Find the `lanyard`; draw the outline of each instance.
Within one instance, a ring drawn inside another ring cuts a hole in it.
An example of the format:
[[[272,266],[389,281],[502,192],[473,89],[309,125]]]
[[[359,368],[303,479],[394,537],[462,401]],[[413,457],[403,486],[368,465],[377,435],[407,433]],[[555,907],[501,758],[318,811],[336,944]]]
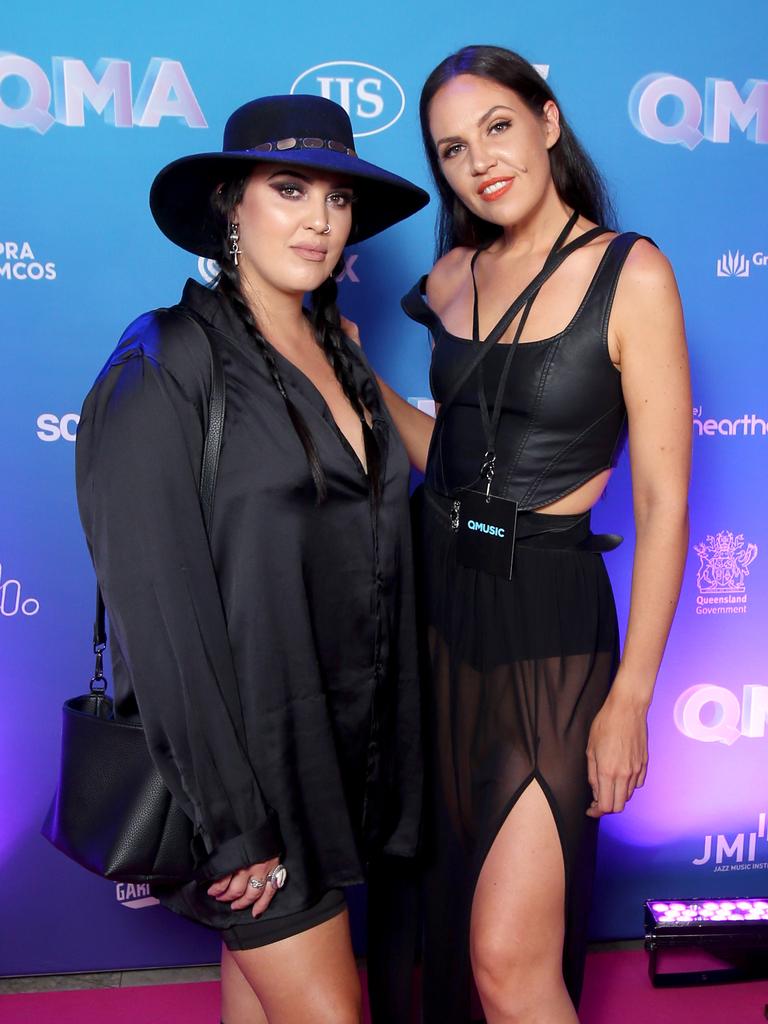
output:
[[[522,313],[501,372],[492,409],[489,409],[485,393],[482,362],[478,367],[478,399],[486,445],[486,449],[480,473],[487,480],[486,495],[490,495],[496,460],[496,442],[503,402],[503,397],[513,358],[533,304],[543,281],[529,296],[522,309]],[[549,251],[540,275],[548,276],[557,255],[578,219],[578,211],[574,211]],[[480,343],[479,332],[479,298],[474,269],[477,258],[482,250],[476,250],[470,264],[474,294],[473,313],[473,342]],[[519,303],[522,296],[518,296],[482,344],[486,346],[496,344],[509,325],[509,314]],[[606,230],[597,228],[586,233],[577,240],[580,245]]]
[[[606,227],[595,227],[572,241],[565,244],[552,255],[540,272],[522,291],[484,342],[472,345],[473,351],[470,358],[452,382],[441,402],[432,436],[428,460],[437,459],[441,468],[443,487],[446,488],[443,464],[443,427],[450,409],[464,385],[480,367],[482,363],[521,310],[535,296],[546,281],[552,275],[571,253],[607,231]]]

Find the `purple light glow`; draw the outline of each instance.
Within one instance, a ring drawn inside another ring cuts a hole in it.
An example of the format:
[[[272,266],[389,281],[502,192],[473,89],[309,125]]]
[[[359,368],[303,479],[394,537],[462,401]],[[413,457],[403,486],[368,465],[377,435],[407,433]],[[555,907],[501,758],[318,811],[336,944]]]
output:
[[[732,900],[684,901],[664,902],[656,901],[649,903],[655,922],[659,924],[684,926],[690,924],[705,923],[761,921],[768,922],[768,901],[763,899]]]

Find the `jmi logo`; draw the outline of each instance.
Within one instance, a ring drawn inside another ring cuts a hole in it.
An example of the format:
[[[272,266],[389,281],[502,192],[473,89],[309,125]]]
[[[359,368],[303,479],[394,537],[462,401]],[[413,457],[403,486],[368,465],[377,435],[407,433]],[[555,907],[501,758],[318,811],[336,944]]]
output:
[[[629,96],[629,115],[636,130],[656,142],[667,144],[680,144],[693,151],[704,139],[714,143],[726,144],[730,141],[733,124],[753,143],[768,144],[768,80],[749,79],[740,91],[733,81],[707,77],[703,97],[692,83],[683,78],[665,73],[651,73],[637,82]]]
[[[0,126],[15,128],[31,128],[43,135],[54,123],[78,127],[85,126],[86,108],[116,127],[157,127],[164,117],[181,119],[188,127],[205,128],[207,124],[181,62],[151,57],[134,98],[131,62],[124,59],[100,58],[92,71],[80,59],[52,57],[52,82],[41,67],[29,58],[14,54],[0,54]],[[53,113],[49,110],[53,99]]]
[[[373,65],[356,61],[332,61],[313,66],[298,76],[291,86],[290,93],[314,93],[339,103],[349,113],[355,138],[376,134],[389,128],[400,118],[405,108],[405,93],[398,81],[388,72]]]
[[[756,830],[731,834],[709,834],[704,837],[704,846],[701,856],[693,859],[692,864],[699,867],[711,865],[714,872],[738,871],[768,869],[768,848],[766,828],[766,812],[759,812]]]
[[[149,884],[116,883],[115,888],[115,894],[116,900],[125,906],[131,909],[140,909],[151,906],[157,905],[159,901],[151,895]]]

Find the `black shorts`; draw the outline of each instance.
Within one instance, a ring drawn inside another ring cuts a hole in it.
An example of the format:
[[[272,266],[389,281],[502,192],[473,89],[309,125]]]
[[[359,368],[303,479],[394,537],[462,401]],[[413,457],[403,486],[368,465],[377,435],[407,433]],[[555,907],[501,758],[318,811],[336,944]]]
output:
[[[237,951],[261,947],[281,940],[308,930],[336,916],[346,909],[346,902],[343,891],[339,889],[332,889],[310,908],[289,915],[262,920],[256,919],[249,923],[221,930],[222,939],[228,949]]]

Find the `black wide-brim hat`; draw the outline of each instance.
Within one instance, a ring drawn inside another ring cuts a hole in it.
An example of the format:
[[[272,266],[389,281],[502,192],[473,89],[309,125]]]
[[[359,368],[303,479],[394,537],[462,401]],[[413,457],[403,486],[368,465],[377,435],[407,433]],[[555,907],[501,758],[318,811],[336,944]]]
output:
[[[221,257],[221,230],[211,208],[211,196],[218,186],[257,164],[267,162],[337,174],[349,180],[357,198],[353,211],[353,232],[349,242],[363,241],[412,215],[429,203],[429,195],[416,185],[356,156],[350,119],[343,107],[323,97],[296,94],[258,98],[236,109],[225,125],[222,152],[190,155],[174,161],[158,172],[150,191],[150,208],[157,224],[169,240],[197,255],[217,259]]]

